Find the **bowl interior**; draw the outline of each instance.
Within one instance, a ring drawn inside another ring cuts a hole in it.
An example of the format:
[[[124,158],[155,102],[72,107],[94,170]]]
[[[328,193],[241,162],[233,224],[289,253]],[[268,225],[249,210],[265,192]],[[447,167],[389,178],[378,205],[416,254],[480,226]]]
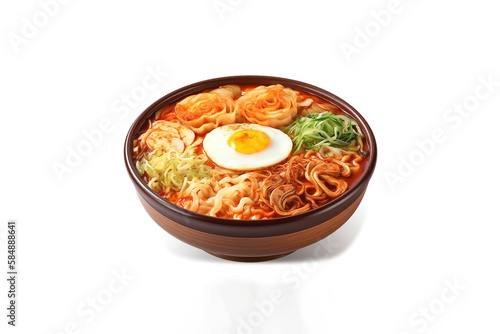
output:
[[[125,143],[125,159],[127,170],[134,183],[138,187],[156,202],[180,214],[190,216],[194,218],[217,224],[247,225],[250,220],[252,225],[261,225],[282,224],[292,220],[294,221],[313,216],[316,212],[327,210],[334,206],[343,207],[348,204],[349,194],[358,193],[366,188],[367,184],[373,173],[377,156],[377,146],[372,130],[364,118],[349,104],[335,95],[318,87],[302,82],[285,78],[265,76],[229,76],[202,81],[178,89],[164,96],[147,108],[133,123],[127,135]],[[364,172],[354,185],[338,198],[322,206],[293,216],[273,218],[262,220],[251,220],[212,217],[185,209],[164,199],[146,185],[136,168],[133,155],[133,142],[139,132],[147,123],[156,111],[168,105],[176,103],[188,96],[200,93],[208,89],[213,89],[225,84],[252,85],[269,85],[278,84],[316,96],[336,106],[357,121],[366,137],[366,142],[369,148],[368,160]]]

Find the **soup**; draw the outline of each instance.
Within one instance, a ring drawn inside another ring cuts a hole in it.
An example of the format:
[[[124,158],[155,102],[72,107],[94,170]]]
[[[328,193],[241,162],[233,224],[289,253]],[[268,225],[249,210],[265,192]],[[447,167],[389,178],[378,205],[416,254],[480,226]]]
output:
[[[337,199],[354,185],[363,173],[369,154],[364,134],[357,122],[337,107],[317,97],[278,84],[269,86],[241,85],[228,85],[187,97],[175,104],[169,105],[157,111],[134,141],[134,155],[137,169],[150,188],[167,200],[188,210],[215,217],[238,219],[261,219],[282,217],[303,213],[326,204]]]

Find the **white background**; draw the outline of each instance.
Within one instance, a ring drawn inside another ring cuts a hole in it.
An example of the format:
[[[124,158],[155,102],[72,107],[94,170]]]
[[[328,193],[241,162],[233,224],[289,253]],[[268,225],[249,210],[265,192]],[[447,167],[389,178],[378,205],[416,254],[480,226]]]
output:
[[[45,23],[37,0],[1,2],[1,61],[0,135],[2,144],[0,233],[2,269],[6,261],[6,221],[15,218],[19,226],[19,266],[18,327],[6,325],[7,280],[1,279],[2,333],[382,333],[498,333],[500,329],[499,215],[498,132],[500,97],[499,8],[491,1],[401,1],[398,10],[382,28],[371,13],[388,9],[390,1],[307,1],[221,0],[230,7],[216,11],[213,0],[185,1],[71,1],[61,5]],[[379,163],[361,206],[348,223],[329,238],[331,254],[322,249],[316,258],[317,244],[274,262],[247,264],[220,260],[182,243],[161,230],[143,210],[125,170],[122,153],[125,134],[135,117],[160,97],[187,84],[214,77],[242,74],[274,75],[305,81],[330,91],[352,104],[370,122],[379,144]],[[64,164],[69,151],[86,141],[85,133],[96,129],[106,118],[112,127],[84,158],[58,179],[53,164]],[[149,68],[169,72],[132,107],[123,108],[122,96],[139,91]],[[437,128],[446,138],[423,156],[415,141],[427,142]],[[482,77],[498,82],[488,96],[479,101],[474,95]],[[402,161],[412,158],[418,165],[405,170],[392,188],[386,177],[397,175]],[[356,43],[360,48],[348,58],[342,53],[341,45]],[[446,110],[470,102],[466,118]],[[40,28],[22,38],[24,26],[35,19]],[[274,293],[283,292],[282,303],[270,306],[265,301]],[[88,304],[93,297],[105,304],[94,312]],[[124,270],[128,277],[125,283],[116,282],[113,275]],[[370,29],[369,41],[360,41],[359,30]],[[268,305],[264,316],[255,304]],[[451,283],[460,285],[455,293],[447,288]]]

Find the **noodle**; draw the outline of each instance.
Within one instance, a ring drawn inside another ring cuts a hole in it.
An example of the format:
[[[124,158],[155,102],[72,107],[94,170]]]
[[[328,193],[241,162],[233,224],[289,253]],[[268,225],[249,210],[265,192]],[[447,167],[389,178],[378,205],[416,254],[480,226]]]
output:
[[[148,186],[166,199],[188,210],[215,217],[242,219],[263,219],[288,216],[302,213],[321,206],[345,193],[360,176],[366,162],[366,154],[363,150],[363,137],[356,122],[344,115],[334,114],[337,124],[348,126],[344,137],[329,138],[326,130],[321,132],[321,141],[312,148],[307,147],[307,139],[295,147],[295,152],[282,162],[260,170],[232,170],[215,165],[205,153],[202,144],[206,133],[219,126],[242,121],[280,128],[285,126],[302,135],[308,133],[300,129],[301,124],[311,127],[315,123],[294,121],[305,115],[313,122],[325,121],[323,115],[341,110],[316,98],[278,85],[249,88],[235,85],[226,85],[211,91],[187,97],[174,106],[167,106],[156,113],[155,118],[134,143],[137,167]],[[341,146],[334,145],[338,140]]]

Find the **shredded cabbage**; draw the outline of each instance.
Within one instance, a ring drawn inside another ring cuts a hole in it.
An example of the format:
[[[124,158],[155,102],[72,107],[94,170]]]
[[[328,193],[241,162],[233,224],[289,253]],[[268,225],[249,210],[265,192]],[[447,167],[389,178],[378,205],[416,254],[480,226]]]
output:
[[[166,151],[166,152],[156,150],[148,154],[136,163],[137,169],[142,176],[145,172],[149,178],[148,186],[156,192],[163,190],[167,193],[171,189],[177,191],[187,188],[191,184],[197,182],[209,182],[213,174],[213,169],[209,166],[204,164],[208,159],[205,154],[195,154],[195,147],[189,146],[184,152],[180,153],[175,150]]]

